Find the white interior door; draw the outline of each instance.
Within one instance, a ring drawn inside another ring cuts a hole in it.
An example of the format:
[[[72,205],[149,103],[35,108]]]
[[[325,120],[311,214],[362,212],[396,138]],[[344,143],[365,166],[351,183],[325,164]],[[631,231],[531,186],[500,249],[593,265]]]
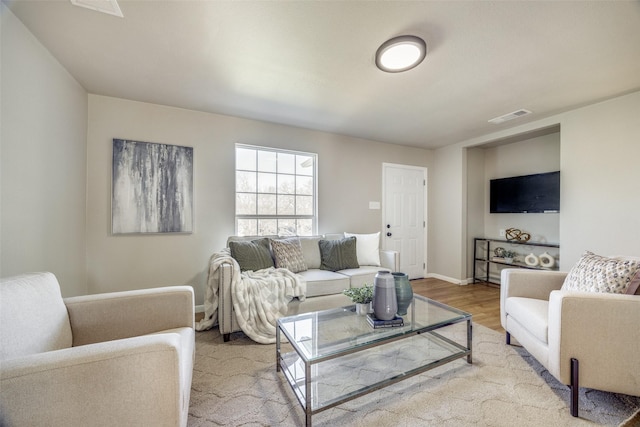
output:
[[[425,277],[426,269],[426,251],[425,247],[426,229],[425,207],[426,193],[426,169],[417,167],[384,163],[383,168],[383,216],[383,249],[399,251],[400,255],[400,271],[407,274],[410,279]]]

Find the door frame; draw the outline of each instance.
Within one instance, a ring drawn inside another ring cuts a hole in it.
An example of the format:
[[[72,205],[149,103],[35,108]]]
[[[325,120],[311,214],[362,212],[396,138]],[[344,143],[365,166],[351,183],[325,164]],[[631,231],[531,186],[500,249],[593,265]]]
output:
[[[427,278],[428,266],[428,211],[428,168],[426,167],[408,165],[383,162],[382,165],[382,185],[381,226],[382,248],[386,249],[386,243],[387,239],[385,239],[386,231],[385,224],[387,224],[385,214],[386,210],[385,208],[387,201],[386,189],[387,167],[401,168],[407,170],[417,170],[422,171],[424,183],[423,190],[423,216],[424,220],[423,235],[423,248],[424,260],[423,277]]]

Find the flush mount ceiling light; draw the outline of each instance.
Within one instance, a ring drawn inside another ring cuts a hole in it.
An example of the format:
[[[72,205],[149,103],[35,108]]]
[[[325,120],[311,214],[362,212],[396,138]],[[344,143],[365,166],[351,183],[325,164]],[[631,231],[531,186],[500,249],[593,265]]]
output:
[[[123,17],[122,12],[116,0],[70,0],[73,5],[81,7],[108,14],[119,17]]]
[[[383,71],[393,73],[406,71],[415,67],[421,63],[426,55],[426,44],[423,39],[416,36],[406,35],[393,38],[387,41],[380,46],[376,53],[375,61],[378,68]]]

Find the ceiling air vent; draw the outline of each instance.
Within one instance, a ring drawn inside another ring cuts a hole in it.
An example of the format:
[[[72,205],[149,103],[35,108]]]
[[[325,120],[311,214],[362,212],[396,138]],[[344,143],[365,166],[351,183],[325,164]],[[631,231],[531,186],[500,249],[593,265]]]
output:
[[[70,0],[73,5],[90,9],[96,11],[120,17],[124,17],[123,16],[122,12],[116,0]]]
[[[528,110],[524,109],[522,109],[488,120],[488,122],[496,124],[498,124],[526,115],[531,114],[532,112]]]

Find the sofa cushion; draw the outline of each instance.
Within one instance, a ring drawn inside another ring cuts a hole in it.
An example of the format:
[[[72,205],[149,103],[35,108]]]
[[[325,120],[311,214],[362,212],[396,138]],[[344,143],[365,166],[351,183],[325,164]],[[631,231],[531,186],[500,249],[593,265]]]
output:
[[[324,270],[335,271],[352,268],[358,268],[359,266],[356,249],[356,237],[348,237],[338,240],[320,240],[319,245],[321,257],[321,264],[320,268]]]
[[[640,268],[640,260],[629,258],[615,257],[615,258],[599,256],[591,252],[587,251],[570,271],[565,279],[562,290],[569,291],[577,291],[625,294]]]
[[[361,266],[365,265],[370,266],[380,266],[380,232],[369,234],[354,234],[345,232],[344,237],[356,237],[356,247],[358,263]]]
[[[306,271],[298,273],[301,276],[306,280],[307,286],[307,291],[306,296],[311,297],[341,293],[344,290],[350,288],[350,282],[349,277],[342,274],[330,271],[317,269],[310,269]]]
[[[371,266],[361,266],[356,269],[350,269],[340,270],[339,273],[347,276],[350,278],[350,282],[351,288],[364,286],[366,284],[370,285],[374,285],[374,281],[376,274],[380,271],[391,271],[388,269],[379,267]]]
[[[526,325],[528,332],[539,340],[544,343],[548,343],[548,301],[530,298],[516,297],[508,297],[505,303],[505,309],[507,316],[511,317],[522,326]]]
[[[240,267],[241,271],[255,271],[275,266],[270,251],[269,238],[262,238],[251,241],[229,241],[229,247],[231,252],[231,256],[237,261]]]
[[[320,236],[303,236],[299,237],[305,262],[308,269],[319,269],[321,264],[321,258],[319,246],[319,241],[323,238]]]
[[[0,285],[0,360],[4,360],[39,353],[72,347],[72,332],[67,310],[62,298],[58,282],[55,276],[50,273],[33,273],[1,279]]]
[[[284,268],[294,273],[296,273],[307,270],[307,267],[304,258],[300,241],[300,239],[296,237],[281,239],[272,239],[270,240],[272,252],[275,259],[275,268]]]

